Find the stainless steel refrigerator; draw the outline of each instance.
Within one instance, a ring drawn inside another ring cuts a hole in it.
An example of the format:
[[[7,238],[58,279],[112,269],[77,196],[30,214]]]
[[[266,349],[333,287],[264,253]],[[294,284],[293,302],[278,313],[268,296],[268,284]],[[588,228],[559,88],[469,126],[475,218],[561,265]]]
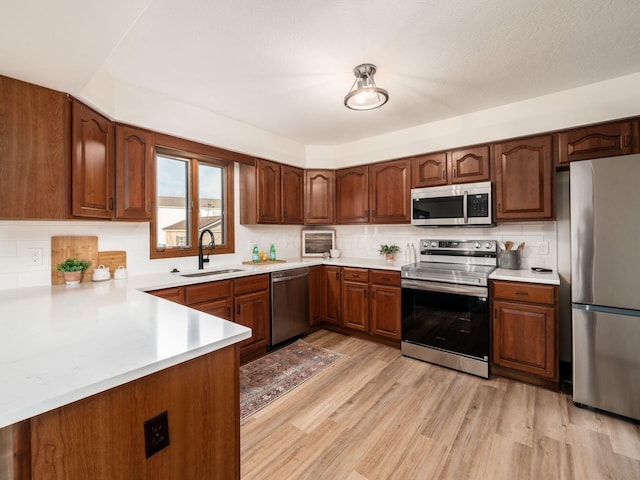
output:
[[[570,168],[571,220],[571,251],[573,358],[573,398],[574,402],[640,420],[640,154],[572,163]]]

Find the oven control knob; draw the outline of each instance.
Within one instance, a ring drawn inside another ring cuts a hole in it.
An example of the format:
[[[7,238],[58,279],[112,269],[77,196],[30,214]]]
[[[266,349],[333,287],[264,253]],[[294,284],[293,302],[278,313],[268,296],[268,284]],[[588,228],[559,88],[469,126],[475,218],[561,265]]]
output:
[[[438,246],[438,243],[434,241],[435,242],[431,242],[431,247],[434,248]]]
[[[480,248],[481,246],[480,242],[475,242],[474,247],[476,248]]]
[[[491,242],[487,242],[486,244],[485,242],[485,248],[490,249],[494,246],[492,244]]]

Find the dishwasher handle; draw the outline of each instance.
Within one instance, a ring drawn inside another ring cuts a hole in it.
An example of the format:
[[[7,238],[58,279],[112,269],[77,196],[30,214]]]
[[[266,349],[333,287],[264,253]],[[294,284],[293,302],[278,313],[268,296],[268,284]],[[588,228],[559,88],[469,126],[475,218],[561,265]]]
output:
[[[292,280],[309,276],[309,267],[303,267],[301,268],[294,269],[286,271],[276,272],[271,274],[271,282],[273,283]]]

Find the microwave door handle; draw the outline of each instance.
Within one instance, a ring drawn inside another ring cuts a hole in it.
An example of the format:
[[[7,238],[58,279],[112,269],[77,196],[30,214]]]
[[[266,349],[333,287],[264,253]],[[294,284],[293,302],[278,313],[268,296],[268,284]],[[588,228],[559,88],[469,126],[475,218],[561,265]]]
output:
[[[468,191],[465,190],[464,192],[463,201],[463,211],[464,223],[467,224],[468,222],[468,214],[467,205],[468,195]]]

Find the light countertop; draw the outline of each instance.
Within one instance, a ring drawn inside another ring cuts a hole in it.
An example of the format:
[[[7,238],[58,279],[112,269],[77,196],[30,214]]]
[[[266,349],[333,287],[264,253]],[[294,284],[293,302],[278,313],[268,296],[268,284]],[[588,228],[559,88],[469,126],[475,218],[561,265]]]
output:
[[[250,337],[251,329],[145,293],[150,290],[236,278],[306,266],[327,265],[400,271],[404,262],[398,260],[346,258],[330,259],[306,258],[289,260],[285,263],[262,265],[208,265],[206,271],[236,268],[241,271],[197,277],[183,277],[175,273],[166,272],[133,276],[128,279],[84,283],[77,286],[56,285],[0,291],[1,316],[0,321],[0,382],[3,388],[0,397],[0,428],[230,345]],[[558,273],[535,273],[528,270],[497,269],[489,277],[494,279],[559,285]],[[179,273],[195,273],[196,269]]]
[[[128,286],[126,280],[90,282],[74,286],[59,285],[0,291],[2,314],[0,321],[0,428],[194,358],[233,344],[250,337],[250,329],[139,291]]]
[[[501,280],[523,282],[545,284],[556,285],[560,285],[560,279],[557,270],[547,273],[540,273],[525,269],[515,270],[500,268],[493,271],[488,279],[493,280]]]

